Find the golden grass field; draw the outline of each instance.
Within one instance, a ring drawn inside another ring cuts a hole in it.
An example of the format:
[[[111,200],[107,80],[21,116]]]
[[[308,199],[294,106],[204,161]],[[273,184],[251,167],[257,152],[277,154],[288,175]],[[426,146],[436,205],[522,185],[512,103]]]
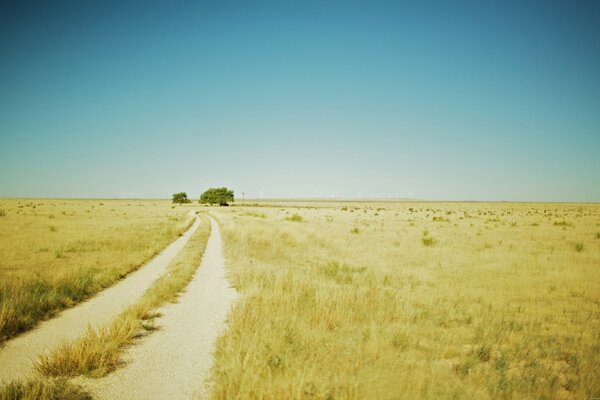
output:
[[[316,203],[287,202],[214,209],[221,224],[231,279],[241,296],[230,315],[228,332],[218,341],[213,377],[213,399],[588,399],[600,396],[600,204],[576,204],[376,202]]]
[[[39,321],[49,317],[61,309],[71,306],[110,285],[147,261],[185,230],[191,222],[187,207],[173,207],[169,201],[103,200],[74,200],[0,199],[0,342],[32,327]]]
[[[218,341],[212,377],[212,399],[586,399],[600,396],[600,204],[471,203],[431,202],[293,202],[289,201],[207,208],[220,222],[231,280],[241,295],[229,317],[228,329]],[[189,226],[188,212],[199,206],[174,206],[165,201],[77,200],[0,200],[0,209],[7,213],[0,217],[0,331],[5,339],[110,285],[161,250]],[[144,330],[152,330],[153,310],[166,301],[174,301],[194,274],[210,231],[204,225],[169,266],[169,274],[159,279],[143,298],[110,324],[54,351],[38,363],[39,370],[47,376],[104,375],[119,365],[121,350]],[[11,383],[0,390],[0,399],[90,399],[89,394],[65,380],[39,379]]]

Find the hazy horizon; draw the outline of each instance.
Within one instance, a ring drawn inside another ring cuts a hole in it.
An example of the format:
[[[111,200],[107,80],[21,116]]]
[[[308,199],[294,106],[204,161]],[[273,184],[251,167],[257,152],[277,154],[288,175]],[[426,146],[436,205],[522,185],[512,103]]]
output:
[[[600,4],[595,2],[434,2],[426,5],[389,2],[303,2],[299,4],[276,2],[100,2],[96,4],[67,1],[58,3],[1,4],[0,19],[0,139],[0,197],[101,198],[139,197],[168,199],[173,192],[185,191],[195,200],[207,187],[226,186],[249,198],[412,198],[426,200],[600,202]]]

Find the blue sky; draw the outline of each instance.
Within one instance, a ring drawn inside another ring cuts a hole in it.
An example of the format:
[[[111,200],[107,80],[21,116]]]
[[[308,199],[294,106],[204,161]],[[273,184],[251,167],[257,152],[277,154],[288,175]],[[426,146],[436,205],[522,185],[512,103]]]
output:
[[[65,197],[118,197],[122,193],[137,193],[149,197],[169,197],[172,192],[186,191],[195,198],[207,187],[225,185],[250,197],[367,197],[412,196],[426,199],[477,200],[600,201],[600,5],[596,2],[558,1],[370,2],[177,2],[65,1],[0,4],[0,196]]]

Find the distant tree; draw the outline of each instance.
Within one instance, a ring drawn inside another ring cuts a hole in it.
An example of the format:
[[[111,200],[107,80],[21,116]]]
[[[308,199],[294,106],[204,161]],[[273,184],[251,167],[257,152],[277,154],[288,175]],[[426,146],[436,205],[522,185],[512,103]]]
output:
[[[228,203],[234,201],[234,192],[224,187],[220,188],[211,188],[204,192],[201,196],[199,202],[203,204],[218,204],[221,206],[228,206]]]
[[[189,203],[192,201],[188,199],[188,196],[186,192],[179,192],[181,193],[176,193],[172,195],[172,202],[180,204]]]

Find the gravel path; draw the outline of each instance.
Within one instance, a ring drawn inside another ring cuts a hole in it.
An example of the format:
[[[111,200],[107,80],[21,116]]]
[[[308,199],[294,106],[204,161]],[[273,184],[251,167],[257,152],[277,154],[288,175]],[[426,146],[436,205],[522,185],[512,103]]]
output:
[[[0,350],[0,382],[6,382],[33,374],[33,367],[40,355],[54,348],[65,341],[71,341],[82,335],[89,325],[98,326],[109,322],[122,312],[125,308],[137,301],[140,297],[165,270],[172,259],[176,256],[199,226],[200,221],[197,217],[192,227],[168,246],[159,254],[147,263],[114,285],[104,290],[90,299],[60,313],[57,317],[40,323],[36,328],[9,341]]]
[[[216,340],[225,328],[225,319],[238,293],[229,284],[225,275],[225,264],[222,252],[219,225],[211,218],[211,233],[199,268],[186,290],[179,298],[179,302],[161,308],[162,317],[158,321],[159,329],[129,348],[124,355],[125,366],[104,378],[83,380],[83,384],[93,395],[94,399],[125,399],[132,400],[173,399],[182,400],[197,397],[206,398],[208,392],[205,382],[213,362],[213,352]]]

